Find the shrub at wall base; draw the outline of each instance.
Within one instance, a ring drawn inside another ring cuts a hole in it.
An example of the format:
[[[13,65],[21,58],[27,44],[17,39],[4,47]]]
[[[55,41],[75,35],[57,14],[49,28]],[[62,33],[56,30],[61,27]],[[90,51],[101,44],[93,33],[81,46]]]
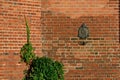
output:
[[[27,20],[26,19],[25,17],[26,26],[27,38],[27,43],[22,46],[24,47],[22,47],[20,52],[21,56],[21,60],[25,62],[28,66],[28,70],[25,70],[25,78],[24,76],[23,80],[64,80],[64,77],[63,64],[60,63],[60,62],[52,60],[51,58],[46,57],[42,57],[40,58],[35,56],[34,52],[34,48],[33,48],[31,43],[30,42],[30,32]]]
[[[40,57],[42,58],[37,57],[36,59],[33,59],[32,64],[31,62],[30,69],[28,71],[26,76],[24,80],[64,80],[63,69],[62,70],[63,65],[57,61],[55,61],[47,57]]]

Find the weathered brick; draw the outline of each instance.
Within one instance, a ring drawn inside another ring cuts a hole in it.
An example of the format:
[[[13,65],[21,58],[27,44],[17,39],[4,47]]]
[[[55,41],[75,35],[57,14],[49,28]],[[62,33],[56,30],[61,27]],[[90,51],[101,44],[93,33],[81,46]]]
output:
[[[60,61],[63,62],[65,71],[65,80],[119,80],[120,70],[119,66],[120,58],[119,54],[120,52],[120,16],[120,1],[118,0],[91,0],[93,1],[87,0],[1,0],[0,3],[0,80],[21,80],[23,77],[23,71],[26,67],[24,63],[19,63],[20,59],[19,51],[23,44],[26,43],[26,38],[25,25],[24,16],[25,14],[27,18],[30,26],[31,34],[31,42],[33,43],[33,47],[35,47],[35,53],[39,56],[48,56],[52,58]],[[89,36],[86,40],[82,40],[78,38],[78,30],[82,23],[85,23],[89,29]],[[81,45],[82,41],[87,43],[85,45]]]
[[[120,31],[119,30],[119,4],[120,0],[112,0],[90,1],[86,0],[82,1],[80,0],[68,1],[63,0],[59,1],[55,0],[47,0],[42,2],[44,2],[42,9],[45,12],[41,12],[42,18],[46,20],[42,21],[45,30],[49,31],[45,33],[43,37],[47,40],[49,40],[50,39],[46,39],[46,35],[50,32],[49,30],[53,31],[52,32],[51,36],[56,38],[53,38],[53,44],[52,51],[56,47],[57,47],[53,54],[57,54],[53,56],[55,60],[56,59],[62,61],[65,65],[65,71],[66,69],[65,76],[65,80],[110,80],[114,79],[118,80],[118,76],[120,73],[116,71],[119,70],[118,63],[120,61],[118,57],[117,57],[120,52],[120,45],[119,40],[120,42],[119,35]],[[89,29],[89,36],[86,40],[82,40],[78,38],[78,30],[82,23],[86,23],[86,24]],[[86,44],[81,46],[80,42],[86,42]],[[77,64],[82,64],[82,66],[77,66]],[[111,64],[115,62],[115,66]],[[62,42],[61,45],[57,42]],[[111,54],[114,57],[110,57]],[[47,52],[47,47],[46,49],[44,48]],[[57,55],[58,53],[59,55],[58,57]],[[72,55],[69,54],[72,53]],[[48,56],[52,57],[49,55],[48,55]],[[49,47],[51,46],[46,46]]]

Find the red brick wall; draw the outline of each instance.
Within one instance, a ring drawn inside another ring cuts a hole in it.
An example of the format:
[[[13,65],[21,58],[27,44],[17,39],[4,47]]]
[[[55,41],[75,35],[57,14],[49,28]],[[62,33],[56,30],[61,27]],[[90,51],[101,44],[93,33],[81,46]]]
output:
[[[23,76],[23,71],[26,67],[24,63],[19,63],[20,59],[19,51],[22,46],[26,41],[26,36],[24,18],[23,16],[26,15],[29,22],[30,27],[31,31],[31,42],[33,43],[33,47],[35,47],[35,53],[39,56],[45,55],[60,61],[63,62],[65,71],[65,80],[120,80],[120,63],[119,65],[120,59],[120,51],[119,46],[120,48],[119,37],[119,14],[118,10],[119,10],[118,4],[119,6],[119,0],[63,0],[1,0],[0,3],[0,80],[21,80]],[[82,23],[86,23],[90,31],[89,38],[84,41],[89,42],[85,45],[79,45],[82,40],[77,37],[78,33],[78,29],[81,25]]]
[[[25,68],[25,64],[21,63],[19,63],[20,61],[20,54],[19,56],[20,49],[25,42],[26,44],[26,31],[24,17],[25,14],[27,18],[30,26],[31,32],[31,37],[32,35],[31,42],[33,43],[33,47],[35,47],[36,51],[34,52],[40,54],[41,52],[41,38],[40,17],[41,11],[40,13],[41,5],[40,0],[0,0],[0,80],[22,80],[23,75],[23,71]]]
[[[41,20],[42,26],[42,33],[43,37],[42,38],[43,44],[42,48],[43,54],[58,60],[64,63],[65,67],[64,66],[65,72],[65,80],[120,80],[120,66],[119,61],[120,63],[119,34],[119,11],[118,13],[119,7],[119,0],[42,0],[42,9],[41,16],[42,22]],[[79,45],[82,40],[77,37],[79,27],[83,24],[81,23],[86,23],[90,31],[89,38],[84,41],[89,42],[85,45]]]

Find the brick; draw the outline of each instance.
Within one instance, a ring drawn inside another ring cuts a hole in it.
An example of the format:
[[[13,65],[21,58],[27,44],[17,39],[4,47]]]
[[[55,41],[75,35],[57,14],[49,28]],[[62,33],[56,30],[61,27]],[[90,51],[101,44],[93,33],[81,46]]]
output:
[[[119,65],[120,59],[119,55],[120,51],[120,39],[119,32],[120,34],[119,25],[119,21],[120,23],[119,16],[120,12],[119,11],[120,6],[119,5],[120,1],[118,0],[95,0],[91,1],[87,0],[51,0],[1,0],[0,3],[0,64],[0,80],[21,80],[23,77],[23,71],[27,66],[26,67],[24,63],[19,63],[20,59],[20,55],[19,53],[20,49],[26,41],[26,37],[24,17],[25,14],[27,18],[30,26],[31,34],[31,41],[33,45],[34,48],[35,46],[35,54],[39,56],[48,56],[56,60],[63,62],[65,70],[65,80],[111,80],[116,79],[114,80],[119,80],[119,76],[118,75],[120,74],[119,69],[120,71]],[[78,30],[82,23],[85,23],[89,29],[89,35],[90,35],[86,40],[82,40],[78,38]],[[83,41],[87,43],[85,45],[81,45],[79,44]]]
[[[53,53],[53,54],[57,54],[51,57],[53,57],[58,60],[60,60],[65,64],[65,68],[67,71],[65,73],[65,80],[107,80],[118,79],[117,75],[119,75],[120,73],[115,71],[119,70],[118,65],[117,65],[120,60],[118,60],[117,54],[120,53],[119,50],[119,23],[119,18],[118,20],[119,14],[118,10],[119,8],[119,0],[108,0],[94,1],[90,1],[86,0],[82,1],[77,0],[73,1],[67,1],[63,0],[59,1],[55,0],[45,0],[42,9],[44,12],[40,13],[42,14],[42,18],[45,19],[42,23],[46,23],[41,25],[45,27],[43,28],[48,31],[44,35],[45,39],[48,40],[45,35],[50,32],[51,29],[52,33],[50,36],[56,37],[52,39],[50,39],[54,41],[52,43],[54,47],[52,47]],[[78,30],[82,23],[86,23],[86,24],[89,29],[90,36],[86,40],[82,40],[78,38]],[[86,43],[86,45],[80,45],[79,43],[83,41],[87,42]],[[113,56],[115,57],[110,57],[109,54],[115,55]],[[82,64],[82,66],[77,66],[77,64]],[[115,65],[113,67],[112,65],[115,61]],[[45,49],[44,47],[44,49],[47,53],[47,48]],[[59,41],[62,42],[60,46]],[[72,55],[69,54],[72,53]],[[46,46],[49,47],[51,46]],[[56,49],[54,48],[57,47]]]

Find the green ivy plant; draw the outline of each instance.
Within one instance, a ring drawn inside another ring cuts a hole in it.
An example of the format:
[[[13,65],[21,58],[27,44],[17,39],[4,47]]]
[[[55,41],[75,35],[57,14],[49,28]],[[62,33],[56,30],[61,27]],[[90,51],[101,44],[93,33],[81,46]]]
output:
[[[30,32],[27,20],[26,19],[25,17],[26,30],[27,34],[27,43],[23,45],[23,46],[20,51],[21,56],[21,60],[28,64],[29,64],[31,60],[35,58],[34,49],[32,46],[31,42],[30,41]]]
[[[28,71],[26,76],[24,80],[64,80],[64,76],[63,73],[64,75],[63,66],[60,62],[52,60],[51,58],[45,57],[40,57],[42,58],[37,57],[36,59],[33,59],[32,63],[31,63],[29,71]]]
[[[30,32],[27,20],[26,19],[25,17],[26,28],[27,36],[27,43],[23,45],[23,46],[20,51],[21,56],[21,60],[25,62],[28,66],[28,70],[26,70],[24,71],[25,77],[24,76],[23,80],[64,80],[64,77],[63,64],[57,61],[55,61],[50,58],[46,57],[43,57],[39,58],[41,57],[36,57],[34,53],[34,48],[33,48],[31,43],[30,40]]]

